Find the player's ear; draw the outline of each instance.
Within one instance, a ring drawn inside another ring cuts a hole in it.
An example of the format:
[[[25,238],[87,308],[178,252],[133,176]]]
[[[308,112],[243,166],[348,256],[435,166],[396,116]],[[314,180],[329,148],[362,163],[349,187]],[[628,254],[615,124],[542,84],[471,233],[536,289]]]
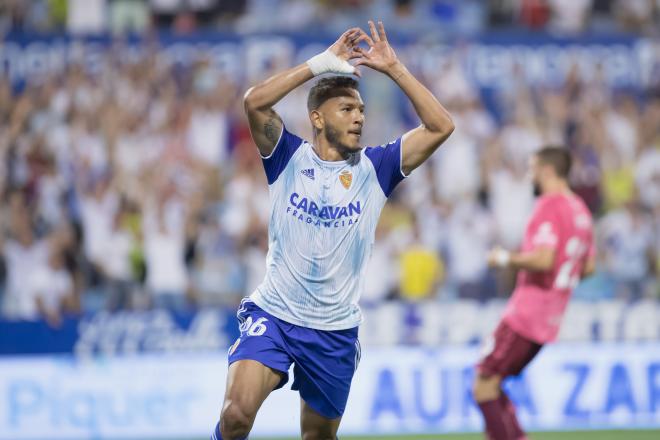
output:
[[[322,116],[320,112],[317,110],[312,110],[310,113],[310,119],[314,129],[319,131],[323,129],[324,125],[324,121]]]
[[[552,176],[554,174],[554,170],[551,165],[543,163],[542,163],[540,167],[540,172],[544,178],[548,179],[547,178]]]

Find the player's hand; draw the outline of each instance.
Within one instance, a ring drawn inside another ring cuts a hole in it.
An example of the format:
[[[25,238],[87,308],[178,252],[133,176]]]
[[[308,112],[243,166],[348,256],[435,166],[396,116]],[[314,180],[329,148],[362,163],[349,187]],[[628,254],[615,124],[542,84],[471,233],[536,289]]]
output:
[[[488,253],[487,260],[489,267],[498,268],[507,267],[509,263],[510,259],[510,252],[500,247],[496,247]]]
[[[50,311],[51,312],[47,312],[44,316],[44,319],[49,327],[53,329],[58,329],[61,327],[63,319],[59,313]]]
[[[395,52],[388,42],[383,23],[378,21],[378,31],[374,22],[370,20],[369,25],[371,36],[363,32],[358,38],[359,41],[365,41],[369,47],[368,51],[358,46],[354,47],[353,51],[357,58],[354,66],[364,65],[387,75],[392,76],[396,68],[400,62]]]
[[[353,51],[362,39],[361,37],[365,35],[363,31],[358,27],[349,29],[341,35],[337,41],[327,49],[343,61],[346,61],[361,56]]]
[[[336,42],[323,52],[307,60],[307,64],[314,76],[326,73],[347,74],[354,74],[360,77],[360,73],[348,60],[361,56],[354,50],[364,37],[364,32],[359,28],[351,28],[342,34]]]

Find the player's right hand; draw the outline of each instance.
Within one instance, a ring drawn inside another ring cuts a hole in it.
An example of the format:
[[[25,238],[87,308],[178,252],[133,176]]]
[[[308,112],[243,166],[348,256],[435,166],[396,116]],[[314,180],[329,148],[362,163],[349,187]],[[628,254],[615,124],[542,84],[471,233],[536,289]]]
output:
[[[341,35],[337,41],[327,49],[343,61],[349,60],[360,56],[353,50],[361,40],[361,36],[365,35],[363,30],[358,27],[349,29]]]
[[[364,32],[359,28],[351,28],[342,34],[338,40],[325,51],[309,59],[307,63],[314,76],[326,73],[345,74],[353,74],[360,76],[359,71],[347,61],[360,56],[355,50],[358,44],[364,36]]]

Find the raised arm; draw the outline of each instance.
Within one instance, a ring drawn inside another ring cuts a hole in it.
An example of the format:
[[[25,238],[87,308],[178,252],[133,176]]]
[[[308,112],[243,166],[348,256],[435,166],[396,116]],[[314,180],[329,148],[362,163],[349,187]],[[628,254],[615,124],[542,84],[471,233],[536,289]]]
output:
[[[347,61],[356,56],[351,49],[358,43],[360,36],[365,34],[358,28],[352,28],[342,34],[338,40],[324,52],[304,63],[273,76],[249,89],[244,96],[244,107],[247,115],[252,136],[262,156],[269,156],[276,145],[282,129],[282,119],[272,107],[293,90],[315,76],[325,72],[346,73],[354,73],[355,69]]]
[[[378,32],[373,22],[369,21],[371,37],[365,35],[361,40],[366,41],[370,48],[368,51],[358,47],[353,50],[360,55],[355,65],[364,65],[387,75],[396,83],[409,98],[421,120],[421,125],[414,129],[404,134],[402,141],[402,171],[407,174],[420,165],[447,139],[454,129],[454,125],[448,112],[428,89],[412,75],[398,58],[389,43],[382,22],[378,22]]]
[[[294,89],[313,77],[312,73],[307,64],[304,63],[280,73],[249,89],[244,96],[244,108],[248,119],[251,134],[262,156],[269,156],[274,148],[281,132],[283,123],[281,118],[273,108],[275,104]]]

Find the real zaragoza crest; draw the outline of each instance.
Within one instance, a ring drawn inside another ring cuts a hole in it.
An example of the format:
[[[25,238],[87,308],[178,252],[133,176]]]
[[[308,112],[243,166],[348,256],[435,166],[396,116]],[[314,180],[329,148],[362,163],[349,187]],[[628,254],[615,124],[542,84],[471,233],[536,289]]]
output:
[[[352,182],[352,173],[347,170],[343,170],[339,176],[339,179],[343,186],[348,190]]]

